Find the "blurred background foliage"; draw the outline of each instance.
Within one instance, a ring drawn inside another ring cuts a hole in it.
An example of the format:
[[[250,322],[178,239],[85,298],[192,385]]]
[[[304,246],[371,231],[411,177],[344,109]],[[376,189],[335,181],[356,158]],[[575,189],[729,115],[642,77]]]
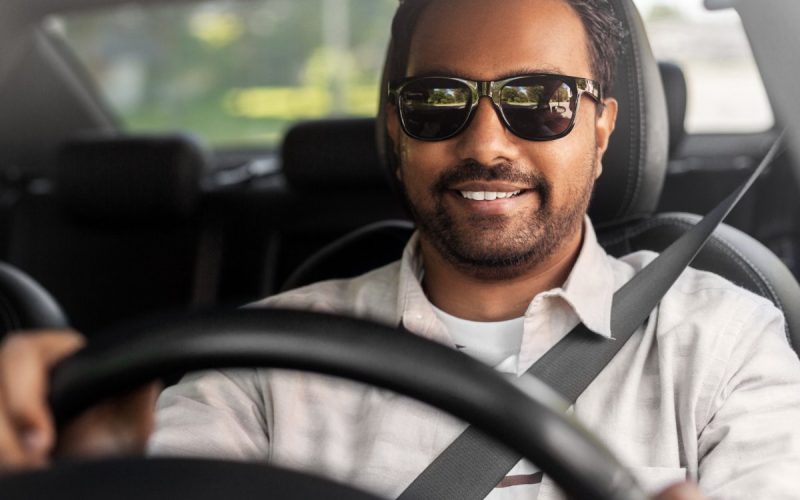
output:
[[[275,146],[291,122],[328,116],[374,116],[378,99],[377,88],[396,0],[243,0],[129,6],[52,19],[50,30],[64,37],[96,81],[112,109],[119,113],[128,129],[149,131],[191,129],[213,145],[252,144]]]

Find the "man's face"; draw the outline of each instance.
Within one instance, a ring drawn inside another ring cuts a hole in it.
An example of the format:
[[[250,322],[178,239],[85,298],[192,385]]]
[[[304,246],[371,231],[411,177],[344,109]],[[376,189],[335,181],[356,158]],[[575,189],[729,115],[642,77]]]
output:
[[[446,141],[426,142],[410,138],[401,131],[395,107],[390,108],[387,125],[400,159],[398,174],[422,235],[423,250],[427,244],[454,266],[480,279],[496,280],[514,277],[553,258],[566,241],[578,236],[594,182],[601,170],[600,159],[606,147],[616,113],[615,101],[600,116],[593,101],[585,95],[580,102],[574,129],[564,138],[539,143],[519,138],[506,129],[488,98],[482,99],[469,126],[457,136]],[[518,74],[547,73],[593,78],[586,34],[578,14],[563,0],[436,0],[424,13],[413,36],[407,76],[454,76],[476,80],[497,80]],[[465,198],[463,192],[502,193],[503,198],[480,201]],[[520,193],[510,197],[504,193]]]

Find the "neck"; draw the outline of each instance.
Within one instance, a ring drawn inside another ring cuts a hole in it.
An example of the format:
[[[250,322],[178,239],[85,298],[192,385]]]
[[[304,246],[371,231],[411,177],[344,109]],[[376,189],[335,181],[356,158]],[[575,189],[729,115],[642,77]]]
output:
[[[549,257],[540,263],[511,279],[492,281],[479,279],[455,267],[445,259],[422,237],[420,241],[422,255],[425,266],[424,290],[429,300],[440,309],[459,318],[475,321],[501,321],[516,318],[524,315],[534,297],[541,292],[563,285],[576,261],[581,247],[583,231],[579,229],[569,238]]]

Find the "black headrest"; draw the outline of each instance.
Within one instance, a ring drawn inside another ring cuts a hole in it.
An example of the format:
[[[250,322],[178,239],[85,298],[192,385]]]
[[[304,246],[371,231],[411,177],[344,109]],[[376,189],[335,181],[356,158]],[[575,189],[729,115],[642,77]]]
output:
[[[58,197],[63,206],[75,214],[97,220],[162,220],[187,216],[195,210],[199,199],[201,180],[208,164],[206,152],[195,139],[182,135],[158,136],[129,136],[85,135],[68,142],[61,148],[55,176]]]
[[[380,167],[381,164],[375,142],[375,121],[372,117],[364,119],[332,119],[301,123],[290,129],[284,140],[282,149],[283,172],[290,186],[300,189],[318,189],[332,186],[350,188],[358,188],[380,186],[384,187],[388,185],[385,174]]]
[[[641,18],[632,0],[609,0],[617,16],[621,20],[626,31],[622,52],[616,72],[616,86],[610,93],[619,101],[619,110],[616,127],[603,161],[604,171],[597,183],[589,214],[596,226],[602,226],[646,216],[655,212],[661,193],[665,176],[668,156],[668,122],[663,87],[657,64],[650,47]]]
[[[652,214],[657,206],[666,173],[668,142],[668,124],[664,93],[658,68],[649,45],[641,18],[632,0],[609,0],[627,33],[623,42],[623,51],[616,71],[616,86],[609,94],[617,98],[620,104],[616,128],[603,162],[604,172],[598,181],[589,214],[596,225],[603,226]],[[387,135],[383,115],[378,117],[376,135],[381,157],[386,165],[390,165]],[[380,110],[384,110],[386,97],[382,91]],[[385,70],[381,89],[387,87]]]
[[[688,95],[686,79],[682,69],[674,63],[662,61],[658,63],[665,92],[668,113],[669,127],[669,152],[671,157],[674,154],[685,135],[685,121]]]

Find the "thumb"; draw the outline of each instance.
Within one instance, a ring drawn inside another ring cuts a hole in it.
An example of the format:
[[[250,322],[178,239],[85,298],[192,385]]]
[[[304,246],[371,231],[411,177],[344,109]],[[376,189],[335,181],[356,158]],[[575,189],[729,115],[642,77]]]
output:
[[[5,438],[1,453],[8,465],[32,465],[45,463],[54,441],[54,432],[51,415],[47,403],[47,393],[49,370],[58,361],[78,349],[83,343],[82,337],[73,331],[41,331],[9,335],[0,346],[0,399],[2,403],[1,433]]]
[[[697,486],[692,483],[687,482],[683,483],[679,483],[670,487],[657,496],[655,500],[705,500],[705,498],[697,487]]]
[[[140,454],[144,452],[149,437],[153,430],[154,424],[155,402],[161,390],[161,383],[152,383],[127,395],[105,401],[88,410],[66,426],[60,433],[56,453],[58,455],[79,456],[84,458],[114,455]]]

